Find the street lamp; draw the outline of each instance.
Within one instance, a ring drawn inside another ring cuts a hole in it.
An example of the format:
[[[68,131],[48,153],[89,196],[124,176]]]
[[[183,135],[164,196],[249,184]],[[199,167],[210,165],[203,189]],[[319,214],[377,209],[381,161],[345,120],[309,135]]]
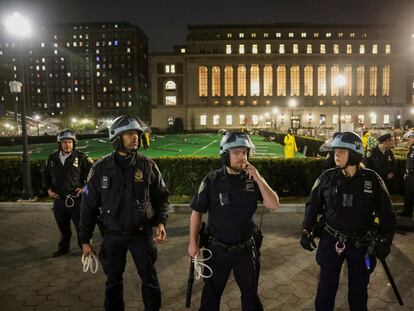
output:
[[[9,85],[11,93],[16,95],[16,100],[21,99],[22,106],[21,121],[22,132],[23,148],[22,162],[23,170],[23,184],[22,199],[31,199],[33,195],[32,189],[30,160],[28,156],[28,142],[27,135],[26,112],[26,103],[25,92],[21,90],[25,83],[23,51],[23,45],[24,39],[27,39],[31,33],[30,22],[18,13],[16,12],[6,18],[4,24],[5,28],[13,38],[14,38],[19,49],[19,57],[20,77],[21,81],[11,81]]]
[[[297,105],[297,101],[294,99],[290,99],[288,103],[288,105],[291,109],[291,127],[293,130],[293,117],[294,109]]]
[[[272,111],[274,115],[274,125],[276,131],[277,129],[277,115],[279,111],[277,107],[274,107]]]
[[[341,88],[342,90],[344,86],[346,81],[344,75],[340,74],[339,73],[336,77],[334,82],[335,82],[336,87],[338,87],[339,96],[338,99],[339,103],[338,108],[338,132],[341,132],[341,122],[342,124],[341,117]]]
[[[39,123],[40,117],[41,119],[40,115],[35,115],[34,118],[36,120],[37,130],[37,136],[40,136]]]

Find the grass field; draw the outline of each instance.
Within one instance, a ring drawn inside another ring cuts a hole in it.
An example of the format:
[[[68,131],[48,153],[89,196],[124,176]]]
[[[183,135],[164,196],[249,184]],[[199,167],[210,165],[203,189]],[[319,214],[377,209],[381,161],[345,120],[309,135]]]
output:
[[[163,156],[218,156],[219,152],[219,144],[222,136],[218,134],[182,134],[180,135],[152,135],[151,138],[150,148],[147,150],[140,150],[141,153],[151,158],[155,158]],[[83,140],[78,143],[77,148],[93,158],[98,158],[113,151],[108,139],[91,139],[89,140]],[[266,142],[262,136],[251,136],[256,148],[255,157],[283,157],[283,146],[272,142]],[[49,154],[56,151],[57,147],[56,143],[49,143],[47,144],[39,144],[29,145],[29,151],[31,151],[31,159],[46,159]],[[10,157],[22,152],[22,145],[17,146],[0,147],[0,157]],[[297,157],[303,157],[303,154],[297,154]]]

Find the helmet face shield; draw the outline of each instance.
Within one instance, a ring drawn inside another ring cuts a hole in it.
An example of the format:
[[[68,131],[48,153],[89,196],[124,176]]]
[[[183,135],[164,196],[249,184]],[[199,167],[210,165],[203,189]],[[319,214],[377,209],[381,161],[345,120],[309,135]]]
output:
[[[75,144],[77,142],[76,135],[70,130],[62,130],[57,136],[57,142],[59,143],[65,139],[70,139],[74,141]]]
[[[121,134],[126,132],[133,131],[137,131],[139,135],[143,132],[143,126],[137,118],[130,116],[121,116],[114,120],[112,124],[109,129],[109,138],[112,143],[116,137],[120,137]]]
[[[364,150],[362,140],[356,133],[352,132],[344,132],[336,135],[332,141],[331,145],[331,149],[345,149],[363,156],[364,154]]]
[[[254,153],[255,149],[255,147],[248,134],[247,134],[243,132],[229,132],[224,135],[224,136],[221,141],[220,146],[220,155],[225,154],[223,153],[228,153],[230,149],[241,148],[239,147],[244,147],[248,149],[250,154]]]

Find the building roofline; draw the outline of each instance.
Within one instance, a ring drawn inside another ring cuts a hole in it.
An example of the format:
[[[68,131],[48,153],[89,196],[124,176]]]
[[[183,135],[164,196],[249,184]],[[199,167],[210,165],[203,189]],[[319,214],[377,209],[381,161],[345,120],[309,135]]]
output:
[[[257,23],[259,24],[191,24],[186,26],[188,30],[216,28],[221,28],[225,29],[232,28],[374,28],[392,28],[396,26],[392,24],[382,24],[378,23],[366,24],[360,24],[344,23],[338,24],[306,23],[267,23],[263,24]]]

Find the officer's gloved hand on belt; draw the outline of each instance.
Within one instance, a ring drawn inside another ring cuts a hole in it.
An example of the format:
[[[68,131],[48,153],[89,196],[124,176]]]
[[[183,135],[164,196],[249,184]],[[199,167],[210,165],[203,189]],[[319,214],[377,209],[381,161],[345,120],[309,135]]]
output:
[[[300,241],[301,246],[305,249],[309,251],[312,251],[317,248],[316,244],[313,237],[311,233],[310,233],[305,229],[303,229]]]
[[[374,247],[376,257],[380,259],[384,259],[389,255],[391,247],[391,244],[384,238],[380,238],[375,241],[375,249]]]

